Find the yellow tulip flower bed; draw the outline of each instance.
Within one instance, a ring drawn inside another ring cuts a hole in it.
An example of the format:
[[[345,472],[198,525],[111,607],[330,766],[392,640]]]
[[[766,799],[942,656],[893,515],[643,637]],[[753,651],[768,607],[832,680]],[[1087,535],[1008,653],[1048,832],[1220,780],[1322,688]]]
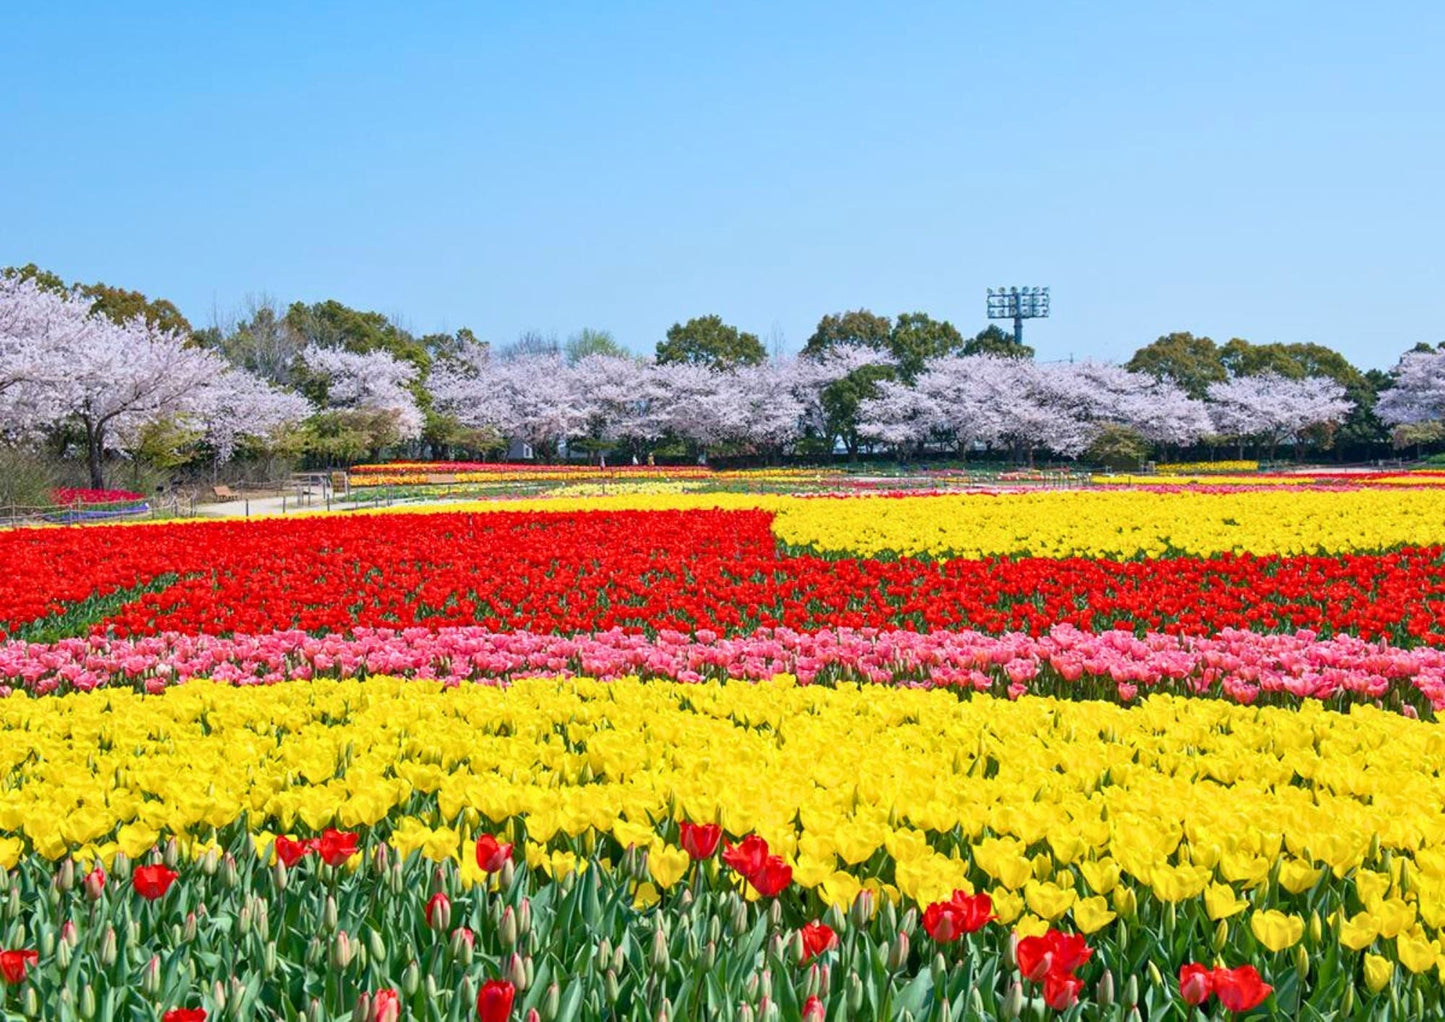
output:
[[[779,508],[773,530],[787,546],[863,556],[920,556],[934,558],[981,558],[997,556],[1071,557],[1121,559],[1175,555],[1206,557],[1224,552],[1282,555],[1379,551],[1407,545],[1432,546],[1445,541],[1445,500],[1430,490],[1387,490],[1209,493],[1125,491],[1072,491],[984,496],[948,496],[789,501]]]
[[[146,957],[192,962],[178,971],[138,973],[133,1004],[163,1006],[191,999],[188,975],[215,975],[206,1004],[253,1003],[260,1018],[282,1018],[310,998],[335,1013],[357,1002],[351,984],[394,981],[417,1017],[464,1018],[483,978],[563,1017],[647,1017],[698,994],[687,977],[717,968],[727,979],[695,1017],[736,1017],[767,969],[794,1004],[824,996],[857,1017],[916,1018],[946,1002],[954,1018],[1016,1017],[1029,1009],[1175,1002],[1203,991],[1200,969],[1224,1002],[1368,1018],[1390,1003],[1425,1014],[1442,1006],[1440,929],[1445,926],[1445,727],[1363,707],[1341,715],[1309,702],[1294,711],[1154,695],[1131,707],[1026,696],[1015,701],[906,687],[801,685],[783,675],[763,684],[526,679],[505,687],[378,678],[240,687],[196,681],[151,696],[119,690],[0,702],[0,858],[15,906],[29,904],[40,950],[22,1004],[87,995],[70,964],[81,954],[118,989]],[[652,948],[611,968],[589,964],[619,941]],[[266,984],[282,960],[314,977],[304,989]],[[113,928],[123,926],[149,950],[117,954]],[[135,925],[124,921],[136,898],[152,902]]]

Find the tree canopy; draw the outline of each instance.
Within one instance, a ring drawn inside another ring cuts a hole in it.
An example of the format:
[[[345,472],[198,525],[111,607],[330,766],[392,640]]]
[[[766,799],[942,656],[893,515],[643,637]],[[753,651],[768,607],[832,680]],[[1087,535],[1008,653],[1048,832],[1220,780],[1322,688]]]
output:
[[[690,319],[686,324],[675,323],[667,332],[665,340],[657,344],[656,361],[661,364],[682,363],[724,369],[744,365],[759,365],[767,360],[767,351],[757,336],[725,323],[717,314]]]

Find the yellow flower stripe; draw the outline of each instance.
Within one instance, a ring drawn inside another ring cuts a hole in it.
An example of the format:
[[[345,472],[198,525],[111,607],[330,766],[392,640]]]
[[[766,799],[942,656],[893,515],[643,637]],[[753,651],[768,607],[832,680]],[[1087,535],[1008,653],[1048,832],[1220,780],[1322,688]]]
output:
[[[1202,462],[1161,463],[1156,466],[1158,474],[1171,475],[1205,473],[1238,473],[1259,471],[1259,463],[1255,460],[1228,460],[1224,461]]]
[[[795,880],[830,904],[849,905],[862,888],[922,904],[959,890],[989,890],[1001,919],[1028,929],[1065,919],[1085,933],[1132,916],[1145,897],[1245,924],[1260,945],[1279,951],[1300,941],[1308,895],[1328,892],[1315,920],[1353,950],[1395,941],[1397,955],[1413,972],[1441,961],[1437,935],[1445,920],[1445,784],[1440,773],[1445,727],[1367,708],[1337,715],[1311,703],[1293,711],[1155,696],[1132,708],[1029,697],[1012,702],[940,691],[796,685],[786,677],[761,685],[531,680],[506,689],[394,680],[300,682],[251,689],[194,682],[151,697],[116,691],[0,703],[5,786],[0,792],[0,864],[12,868],[23,854],[108,860],[118,849],[137,857],[168,834],[180,834],[195,853],[245,826],[264,850],[276,832],[381,826],[398,852],[461,862],[465,880],[482,879],[468,864],[473,834],[487,829],[521,841],[528,862],[557,877],[603,855],[602,840],[659,850],[651,875],[664,888],[679,881],[687,866],[663,832],[670,820],[719,821],[735,835],[756,831],[793,865]]]
[[[1445,542],[1445,501],[1431,491],[1369,490],[1326,492],[1161,493],[1105,490],[1011,494],[997,497],[961,496],[790,502],[780,509],[773,531],[787,544],[868,556],[884,553],[969,558],[1018,554],[1047,557],[1153,557],[1176,551],[1202,557],[1226,551],[1281,555],[1379,550],[1402,545],[1431,545]]]

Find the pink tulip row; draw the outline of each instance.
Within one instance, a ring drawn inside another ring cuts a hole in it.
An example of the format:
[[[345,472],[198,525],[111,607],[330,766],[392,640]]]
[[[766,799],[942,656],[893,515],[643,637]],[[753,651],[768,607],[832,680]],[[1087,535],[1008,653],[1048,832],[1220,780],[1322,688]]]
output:
[[[127,640],[95,636],[44,643],[0,643],[0,693],[22,688],[36,695],[120,684],[154,690],[200,676],[236,684],[267,684],[314,677],[358,677],[381,674],[458,682],[503,680],[524,676],[579,675],[607,679],[634,674],[693,682],[716,676],[758,681],[785,672],[804,681],[843,680],[928,686],[961,686],[1010,694],[1104,684],[1126,701],[1153,687],[1252,702],[1263,694],[1378,701],[1397,696],[1445,710],[1445,650],[1425,647],[1406,649],[1346,636],[1322,639],[1312,633],[1266,634],[1229,629],[1209,637],[1182,637],[1153,633],[1141,638],[1127,632],[1087,633],[1063,624],[1045,635],[834,629],[807,634],[779,628],[730,639],[702,629],[691,636],[666,630],[655,637],[616,631],[570,636],[464,628],[359,629],[353,634],[316,637],[298,630],[225,638],[171,633]]]

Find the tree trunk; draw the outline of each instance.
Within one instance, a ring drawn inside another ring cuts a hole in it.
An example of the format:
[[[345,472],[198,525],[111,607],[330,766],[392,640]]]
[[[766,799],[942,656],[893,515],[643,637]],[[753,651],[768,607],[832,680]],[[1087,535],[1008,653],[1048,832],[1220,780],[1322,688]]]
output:
[[[87,422],[86,429],[88,463],[91,487],[98,490],[104,488],[103,463],[103,433],[101,428]]]

